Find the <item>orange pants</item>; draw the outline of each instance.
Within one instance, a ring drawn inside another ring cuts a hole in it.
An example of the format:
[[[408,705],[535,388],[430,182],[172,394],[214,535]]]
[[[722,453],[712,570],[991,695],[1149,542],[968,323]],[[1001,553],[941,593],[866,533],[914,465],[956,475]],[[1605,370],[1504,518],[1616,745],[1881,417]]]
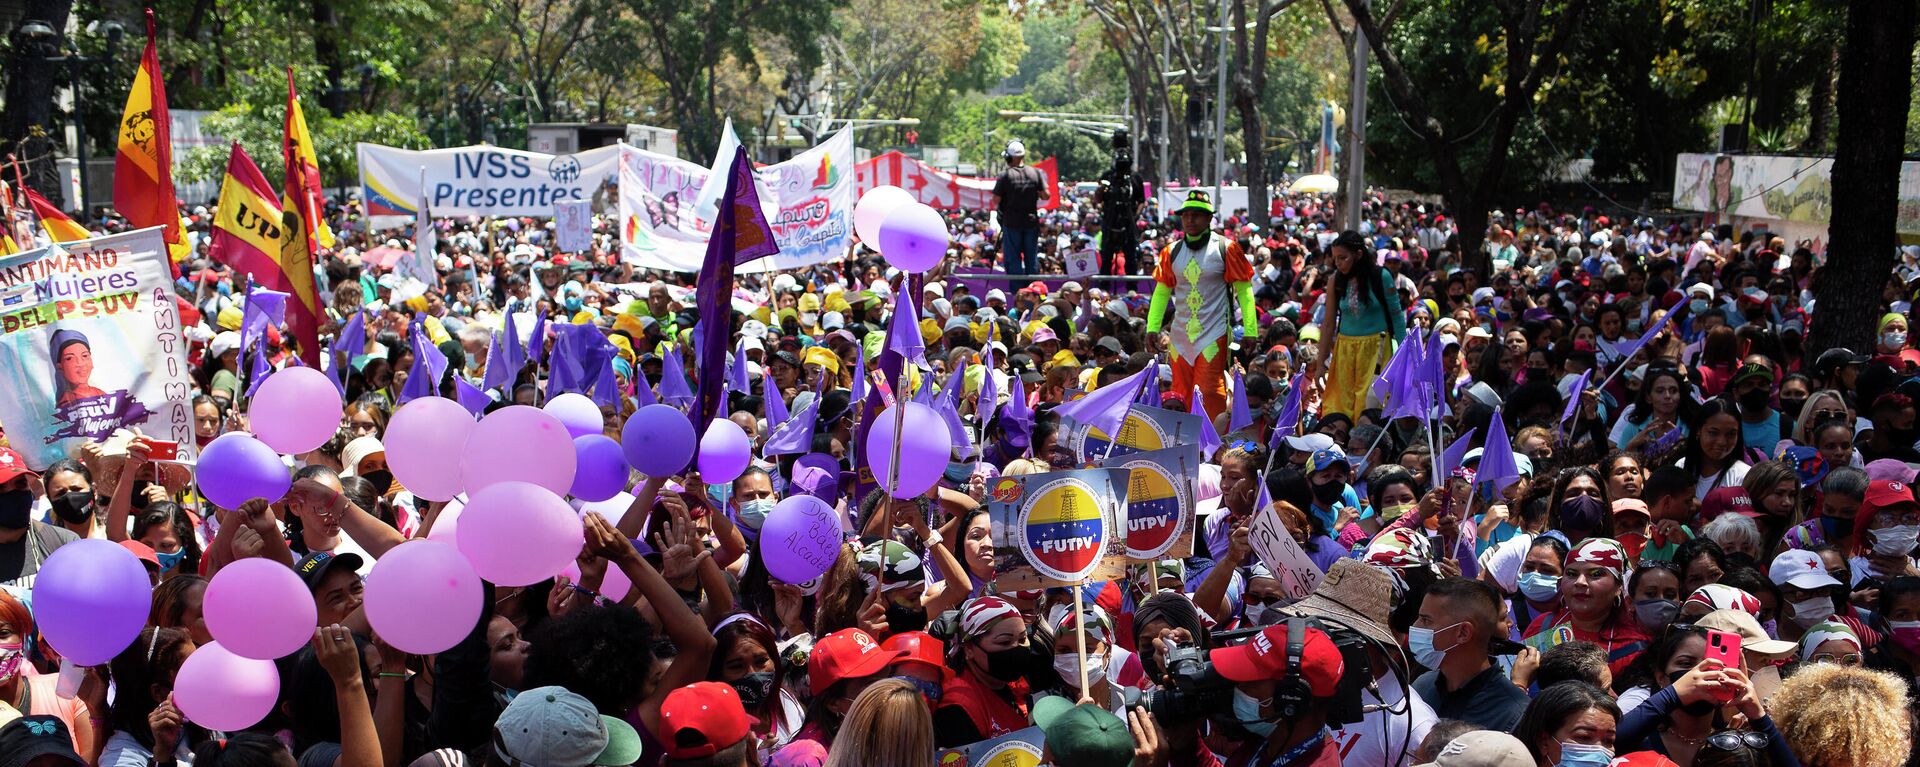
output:
[[[1210,361],[1203,355],[1191,362],[1177,354],[1173,354],[1171,392],[1184,401],[1192,396],[1193,387],[1198,385],[1201,392],[1202,407],[1210,420],[1228,409],[1227,400],[1226,371],[1231,359],[1227,346],[1227,337],[1223,336],[1212,345],[1214,353]]]

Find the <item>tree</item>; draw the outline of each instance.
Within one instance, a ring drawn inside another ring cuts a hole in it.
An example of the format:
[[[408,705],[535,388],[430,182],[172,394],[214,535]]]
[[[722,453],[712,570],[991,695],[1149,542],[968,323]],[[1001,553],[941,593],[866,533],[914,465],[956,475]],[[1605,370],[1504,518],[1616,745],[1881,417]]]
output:
[[[65,186],[58,184],[54,166],[55,141],[51,137],[59,132],[53,107],[56,85],[64,76],[47,57],[58,53],[56,46],[44,41],[30,40],[16,30],[10,37],[6,58],[8,72],[5,93],[6,111],[0,117],[0,148],[23,164],[28,184],[58,202]],[[28,0],[18,18],[43,21],[56,30],[65,28],[73,0]]]
[[[1262,220],[1269,209],[1267,171],[1265,159],[1265,125],[1262,110],[1268,79],[1269,32],[1274,18],[1293,4],[1294,0],[1234,0],[1232,7],[1234,47],[1233,55],[1232,101],[1240,115],[1244,140],[1245,168],[1243,181],[1248,191],[1248,212],[1256,220]]]
[[[1809,348],[1870,348],[1881,293],[1870,288],[1887,282],[1897,243],[1894,231],[1906,120],[1912,97],[1916,11],[1916,0],[1851,0],[1848,7],[1836,94],[1836,150],[1831,172],[1832,204],[1826,265],[1816,273],[1814,293],[1819,312],[1809,340]]]
[[[1437,174],[1440,188],[1456,218],[1464,263],[1483,272],[1489,263],[1483,248],[1490,205],[1507,169],[1508,153],[1521,117],[1529,114],[1548,73],[1556,70],[1569,40],[1578,33],[1589,0],[1492,0],[1488,3],[1462,2],[1426,13],[1448,13],[1467,32],[1484,23],[1479,17],[1490,14],[1493,37],[1483,33],[1480,44],[1494,64],[1484,77],[1485,86],[1496,96],[1492,111],[1473,123],[1445,124],[1428,100],[1427,91],[1439,83],[1417,81],[1398,53],[1405,38],[1388,38],[1366,0],[1344,0],[1347,8],[1379,62],[1384,83],[1392,98],[1388,108],[1397,108],[1412,130],[1426,142],[1428,158]],[[1485,154],[1470,176],[1462,160],[1461,143],[1470,140],[1484,141]],[[1397,2],[1385,16],[1390,20],[1399,7]],[[1455,79],[1463,73],[1453,72],[1441,76]]]

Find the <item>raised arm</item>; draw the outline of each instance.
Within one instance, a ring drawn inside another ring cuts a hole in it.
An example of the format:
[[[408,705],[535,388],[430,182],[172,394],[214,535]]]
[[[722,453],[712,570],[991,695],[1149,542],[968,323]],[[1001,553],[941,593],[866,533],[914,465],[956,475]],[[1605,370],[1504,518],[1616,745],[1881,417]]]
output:
[[[701,618],[688,608],[665,578],[640,556],[630,540],[596,512],[586,516],[586,544],[594,553],[607,559],[629,577],[635,591],[644,597],[661,622],[661,628],[680,651],[651,694],[639,707],[642,721],[650,730],[658,731],[660,705],[669,691],[703,680],[716,643]]]

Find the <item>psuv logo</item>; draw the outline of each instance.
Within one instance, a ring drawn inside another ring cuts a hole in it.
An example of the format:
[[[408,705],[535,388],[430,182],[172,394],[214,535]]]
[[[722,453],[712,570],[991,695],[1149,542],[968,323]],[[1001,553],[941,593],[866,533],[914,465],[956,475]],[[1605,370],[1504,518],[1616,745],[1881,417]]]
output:
[[[553,180],[558,183],[572,183],[580,177],[581,169],[578,161],[573,155],[559,155],[550,161],[548,170]]]

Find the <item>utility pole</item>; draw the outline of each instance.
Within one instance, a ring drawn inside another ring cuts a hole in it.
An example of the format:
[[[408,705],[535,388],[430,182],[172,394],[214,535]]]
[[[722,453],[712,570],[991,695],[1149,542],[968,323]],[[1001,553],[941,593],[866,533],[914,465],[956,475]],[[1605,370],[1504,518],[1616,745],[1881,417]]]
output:
[[[1163,93],[1160,100],[1159,129],[1157,133],[1158,149],[1158,184],[1155,189],[1156,196],[1160,195],[1167,184],[1170,174],[1168,167],[1168,153],[1170,126],[1167,105],[1169,100]],[[1163,33],[1161,46],[1160,67],[1161,79],[1164,80],[1168,71],[1170,55],[1169,37]]]
[[[1364,32],[1357,23],[1353,30],[1352,66],[1350,92],[1350,104],[1347,120],[1348,135],[1345,150],[1348,154],[1348,177],[1342,181],[1346,194],[1346,229],[1358,232],[1360,228],[1362,203],[1364,199],[1365,132],[1367,97],[1368,43]]]
[[[1223,204],[1222,194],[1224,179],[1224,111],[1226,103],[1226,84],[1228,59],[1227,54],[1228,0],[1220,0],[1218,29],[1219,35],[1216,74],[1217,86],[1213,112],[1214,119],[1211,131],[1214,144],[1214,161],[1215,179],[1213,200],[1217,212]],[[1226,216],[1221,216],[1223,222]]]

